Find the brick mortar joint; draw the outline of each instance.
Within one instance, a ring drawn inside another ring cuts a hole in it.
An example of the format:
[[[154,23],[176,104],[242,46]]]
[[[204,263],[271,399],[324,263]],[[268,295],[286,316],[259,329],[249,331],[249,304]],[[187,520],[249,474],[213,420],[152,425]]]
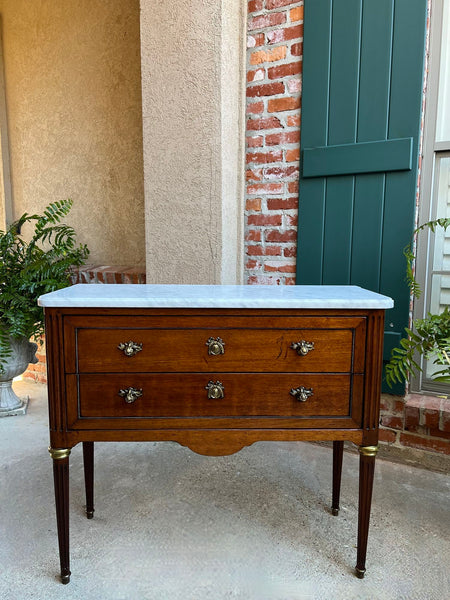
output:
[[[250,58],[254,55],[260,53],[266,53],[279,48],[286,48],[287,51],[291,51],[293,46],[296,44],[303,43],[303,37],[298,37],[272,44],[265,44],[260,46],[254,47],[253,46],[247,47],[246,64],[248,72],[249,71],[257,70],[258,68],[265,69],[273,68],[297,62],[303,63],[303,55],[294,55],[290,52],[286,54],[286,56],[269,61],[263,61],[259,63],[252,63]]]
[[[74,272],[95,271],[101,271],[118,272],[122,272],[132,270],[139,272],[145,272],[145,267],[138,267],[131,265],[106,265],[88,264],[76,268]]]
[[[282,39],[278,41],[272,42],[265,37],[264,42],[259,45],[249,45],[249,38],[269,34],[275,31],[298,28],[301,29],[303,26],[303,21],[297,21],[293,23],[287,23],[274,26],[269,26],[256,30],[249,30],[247,33],[247,41],[246,48],[247,56],[257,52],[262,52],[285,46],[289,48],[296,43],[303,42],[304,38],[304,34],[295,37],[291,37],[286,39]]]
[[[279,93],[261,96],[247,96],[247,100],[252,101],[256,98],[270,101],[271,100],[290,99],[294,100],[301,99],[301,92],[289,93],[284,91]],[[289,113],[294,113],[300,110],[299,108],[291,108],[287,110],[279,111],[269,111],[267,106],[266,110],[259,114],[267,113],[267,115],[272,115],[280,113],[278,112]],[[256,85],[252,87],[257,87]]]
[[[273,31],[274,28],[281,29],[290,28],[299,25],[303,25],[305,19],[293,20],[289,18],[284,21],[286,22],[266,25],[261,27],[257,27],[254,29],[248,29],[246,34],[251,35],[255,33],[262,33],[266,31]],[[287,7],[272,9],[263,9],[263,11],[254,12],[248,14],[249,22],[262,17],[270,17],[277,14],[285,14],[288,16],[292,8],[299,8],[300,6],[291,6]]]
[[[284,12],[288,13],[294,8],[301,8],[304,4],[304,0],[299,0],[298,2],[294,2],[291,4],[285,4],[287,5],[271,8],[266,8],[265,5],[262,9],[250,12],[248,12],[248,17],[251,18],[255,16],[264,16],[274,14],[278,12]],[[299,21],[292,21],[295,23]]]
[[[273,68],[277,68],[281,66],[289,65],[303,62],[303,56],[296,56],[288,55],[283,58],[281,58],[275,61],[264,61],[260,63],[252,63],[248,60],[247,66],[249,67],[248,71],[256,71],[259,69],[265,70],[265,71]],[[290,77],[294,76],[298,77],[301,76],[301,73],[297,73],[288,75],[284,77]],[[268,79],[268,82],[276,81],[276,79]],[[288,42],[298,43],[295,39]],[[249,48],[249,55],[253,54],[258,51],[250,52]],[[262,46],[258,47],[263,49],[267,46]],[[300,41],[304,38],[296,38]],[[276,48],[275,44],[272,48]],[[266,50],[258,50],[264,52]],[[249,84],[254,82],[246,82]],[[283,46],[289,45],[287,43]],[[262,81],[261,79],[256,81]]]
[[[419,426],[426,427],[426,414],[439,414],[438,428],[441,432],[445,430],[444,418],[447,411],[444,410],[446,398],[439,398],[438,396],[434,396],[423,394],[411,394],[405,398],[405,415],[408,408],[412,410],[418,410],[419,414]],[[438,399],[439,401],[439,408],[437,408],[435,404]]]

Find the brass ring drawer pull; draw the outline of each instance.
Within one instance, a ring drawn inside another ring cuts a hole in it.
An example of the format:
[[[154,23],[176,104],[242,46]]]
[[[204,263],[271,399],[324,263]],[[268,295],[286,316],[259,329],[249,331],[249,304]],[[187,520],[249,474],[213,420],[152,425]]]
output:
[[[135,355],[139,352],[142,351],[143,345],[142,343],[137,343],[131,340],[127,342],[121,342],[118,346],[117,348],[122,351],[127,357],[131,357]]]
[[[301,342],[293,342],[290,347],[292,349],[296,351],[299,356],[303,356],[307,355],[310,351],[314,350],[314,342],[310,342],[303,340],[299,341]]]
[[[224,354],[225,350],[224,348],[225,344],[225,343],[220,337],[214,338],[215,337],[210,337],[206,342],[206,344],[204,344],[208,346],[208,354],[211,355],[216,356],[222,354]]]
[[[131,387],[130,387],[123,389],[119,390],[118,395],[124,399],[126,403],[132,403],[136,401],[140,396],[141,398],[143,394],[143,390]]]
[[[290,394],[296,398],[299,402],[306,402],[308,398],[312,396],[313,394],[313,389],[311,388],[306,388],[302,386],[298,388],[294,388],[290,390]]]
[[[208,399],[219,399],[224,398],[224,385],[219,381],[214,382],[210,380],[205,388],[207,391],[207,395]]]

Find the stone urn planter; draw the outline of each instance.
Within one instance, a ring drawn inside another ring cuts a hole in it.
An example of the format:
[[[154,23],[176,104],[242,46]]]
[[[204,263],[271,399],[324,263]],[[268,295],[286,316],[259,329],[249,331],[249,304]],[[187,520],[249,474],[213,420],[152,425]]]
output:
[[[25,338],[19,339],[10,338],[11,355],[3,361],[3,372],[0,372],[0,417],[25,414],[28,402],[28,398],[23,400],[17,396],[12,388],[13,378],[21,374],[26,370],[29,363],[35,364],[39,361],[35,355],[38,345]]]
[[[74,228],[60,221],[69,213],[73,203],[71,199],[50,203],[41,215],[24,213],[20,218],[9,225],[5,231],[0,231],[0,417],[25,413],[28,399],[24,401],[20,400],[12,389],[12,379],[26,370],[28,364],[37,362],[35,355],[38,346],[28,340],[39,339],[44,335],[44,311],[37,301],[41,295],[66,287],[70,285],[72,270],[84,264],[89,252],[87,245],[77,244]],[[26,231],[26,236],[22,236],[22,231]]]

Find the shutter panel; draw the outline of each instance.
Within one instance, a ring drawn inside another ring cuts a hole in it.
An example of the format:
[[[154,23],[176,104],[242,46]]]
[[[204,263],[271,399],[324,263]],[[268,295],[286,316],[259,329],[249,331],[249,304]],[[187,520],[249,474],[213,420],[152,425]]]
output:
[[[402,250],[408,243],[414,227],[426,20],[426,0],[305,0],[302,103],[301,158],[297,284],[348,284],[359,285],[395,298],[395,308],[387,312],[384,359],[389,358],[391,349],[398,343],[408,322],[410,296],[405,280],[406,265]],[[403,393],[404,387],[400,386],[390,392]]]

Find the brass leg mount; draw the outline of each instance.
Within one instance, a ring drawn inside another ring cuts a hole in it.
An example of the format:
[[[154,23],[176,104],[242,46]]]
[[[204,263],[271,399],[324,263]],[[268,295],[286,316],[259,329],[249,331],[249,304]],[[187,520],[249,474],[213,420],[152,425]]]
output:
[[[69,456],[71,452],[71,448],[59,448],[55,449],[49,446],[48,450],[52,459],[57,460],[65,459]]]
[[[379,448],[378,444],[377,446],[359,446],[359,453],[364,456],[373,457],[377,455]]]

